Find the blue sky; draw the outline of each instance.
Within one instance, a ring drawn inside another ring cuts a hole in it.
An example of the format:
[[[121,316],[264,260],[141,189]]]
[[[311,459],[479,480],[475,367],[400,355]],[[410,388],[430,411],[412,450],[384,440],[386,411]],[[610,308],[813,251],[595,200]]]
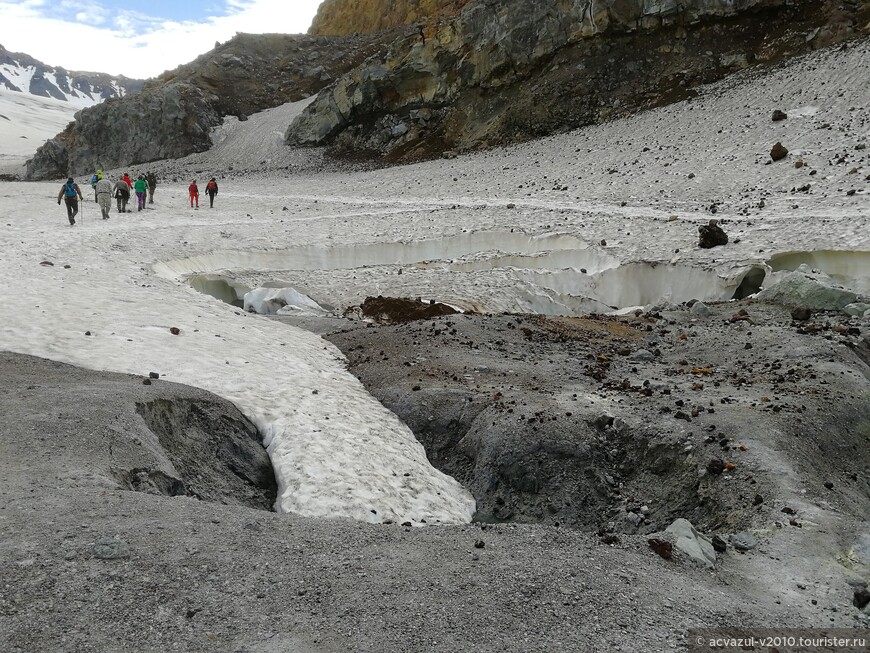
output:
[[[10,51],[26,53],[46,64],[74,70],[122,74],[132,78],[152,77],[190,61],[213,48],[216,41],[225,42],[238,32],[257,33],[305,33],[309,27],[321,0],[151,0],[141,3],[112,0],[0,0],[0,43]]]

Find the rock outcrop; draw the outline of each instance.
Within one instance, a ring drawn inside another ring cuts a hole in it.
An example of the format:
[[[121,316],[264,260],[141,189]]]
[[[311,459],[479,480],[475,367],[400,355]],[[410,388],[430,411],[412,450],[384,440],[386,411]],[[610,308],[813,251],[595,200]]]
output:
[[[35,180],[56,178],[86,173],[100,166],[109,168],[179,157],[206,150],[211,146],[210,130],[221,122],[224,116],[235,115],[243,118],[252,113],[310,96],[361,62],[380,46],[375,38],[323,38],[298,35],[240,35],[193,61],[146,83],[139,93],[82,110],[64,132],[44,144],[27,164],[27,179]]]
[[[390,0],[386,3],[381,0],[325,0],[320,6],[309,31],[311,35],[330,36],[343,36],[358,33],[373,33],[422,22],[427,22],[433,18],[456,15],[469,0]]]
[[[287,130],[286,141],[293,145],[331,145],[335,153],[364,152],[394,160],[432,157],[446,151],[512,142],[604,120],[692,96],[691,88],[756,63],[765,63],[860,34],[855,25],[866,25],[870,7],[826,2],[771,0],[587,0],[583,2],[509,0],[503,3],[479,0],[465,4],[458,16],[408,27],[384,55],[350,72],[327,89]],[[365,3],[336,1],[323,8],[320,25],[341,6],[351,9]]]
[[[367,0],[326,1],[312,29],[314,33],[372,32],[362,36],[240,35],[193,61],[146,83],[141,97],[124,99],[95,114],[84,110],[74,124],[39,150],[28,166],[27,179],[45,179],[89,172],[95,165],[122,166],[195,153],[211,147],[209,130],[229,114],[240,117],[319,93],[318,97],[285,131],[287,144],[328,146],[331,154],[396,162],[430,158],[451,152],[515,142],[611,119],[694,96],[696,87],[752,65],[765,64],[864,34],[870,21],[870,4],[811,0],[550,0],[532,3],[516,0],[395,1],[375,12]],[[167,110],[170,117],[152,115]]]

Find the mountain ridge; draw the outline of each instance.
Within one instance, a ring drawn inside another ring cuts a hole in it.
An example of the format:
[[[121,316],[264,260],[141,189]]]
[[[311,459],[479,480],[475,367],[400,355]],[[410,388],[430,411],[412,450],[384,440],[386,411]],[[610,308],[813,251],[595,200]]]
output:
[[[80,107],[91,106],[109,98],[118,98],[140,91],[146,80],[137,79],[97,72],[69,70],[61,66],[51,66],[25,53],[9,51],[0,44],[0,87],[10,91],[69,102],[73,105]]]

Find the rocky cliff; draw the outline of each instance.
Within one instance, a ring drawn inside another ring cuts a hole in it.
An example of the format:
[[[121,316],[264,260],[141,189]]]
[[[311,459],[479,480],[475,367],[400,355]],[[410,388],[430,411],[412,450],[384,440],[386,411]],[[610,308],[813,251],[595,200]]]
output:
[[[211,146],[210,132],[227,114],[243,118],[252,113],[310,96],[362,62],[381,46],[376,38],[325,38],[300,35],[239,35],[193,61],[146,83],[139,93],[82,110],[64,131],[44,144],[27,164],[27,180],[49,179],[88,172],[99,166],[111,168],[182,156],[206,150]]]
[[[498,144],[538,136],[599,121],[691,96],[693,87],[750,66],[765,64],[869,32],[870,3],[808,0],[551,0],[476,0],[465,5],[457,16],[413,26],[381,57],[353,70],[321,93],[317,99],[287,130],[286,141],[294,145],[329,145],[335,154],[364,153],[394,161],[430,157],[445,151]],[[321,25],[350,24],[349,20],[328,22],[340,6],[361,8],[364,2],[327,2],[320,14]]]
[[[313,35],[349,35],[357,33],[372,33],[415,24],[428,22],[434,18],[444,17],[456,15],[469,0],[325,0],[320,6],[309,32]]]
[[[328,146],[330,154],[392,162],[429,158],[451,152],[514,142],[598,122],[693,96],[695,87],[748,67],[769,65],[791,56],[870,33],[870,2],[850,0],[476,0],[394,0],[376,8],[373,0],[326,0],[311,31],[342,33],[376,31],[362,36],[240,35],[184,66],[146,83],[141,93],[83,111],[65,131],[46,143],[28,164],[27,179],[56,178],[89,171],[96,166],[117,167],[200,152],[211,147],[210,131],[227,115],[242,116],[318,93],[316,100],[286,129],[285,140],[290,145]],[[386,32],[375,30],[411,22]]]

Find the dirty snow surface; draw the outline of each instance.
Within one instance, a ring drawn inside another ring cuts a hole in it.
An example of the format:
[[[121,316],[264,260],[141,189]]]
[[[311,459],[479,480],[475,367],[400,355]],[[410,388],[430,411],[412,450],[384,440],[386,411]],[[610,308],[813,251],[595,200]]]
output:
[[[78,180],[87,198],[74,228],[56,201],[61,182],[0,184],[2,306],[0,348],[96,369],[147,375],[204,388],[234,402],[262,431],[279,481],[278,509],[307,516],[344,517],[373,522],[453,523],[470,521],[475,502],[457,482],[432,468],[412,433],[346,372],[343,354],[318,336],[242,310],[245,293],[260,288],[287,288],[276,308],[282,312],[315,308],[337,315],[371,295],[407,296],[438,300],[464,309],[574,315],[692,299],[724,300],[783,266],[814,265],[861,294],[870,291],[870,150],[870,44],[866,39],[843,50],[820,52],[763,75],[750,71],[703,90],[696,99],[626,119],[508,148],[413,165],[368,171],[338,170],[316,150],[292,150],[280,144],[281,133],[301,104],[281,107],[220,129],[213,150],[179,161],[150,164],[161,179],[152,206],[102,220],[84,179]],[[716,218],[731,238],[726,248],[698,249],[698,227]],[[213,209],[203,191],[198,211],[190,208],[186,187],[195,179],[202,191],[211,176],[221,184]],[[778,141],[790,150],[787,158],[772,164],[769,150]],[[788,114],[787,120],[771,121],[775,108]]]

